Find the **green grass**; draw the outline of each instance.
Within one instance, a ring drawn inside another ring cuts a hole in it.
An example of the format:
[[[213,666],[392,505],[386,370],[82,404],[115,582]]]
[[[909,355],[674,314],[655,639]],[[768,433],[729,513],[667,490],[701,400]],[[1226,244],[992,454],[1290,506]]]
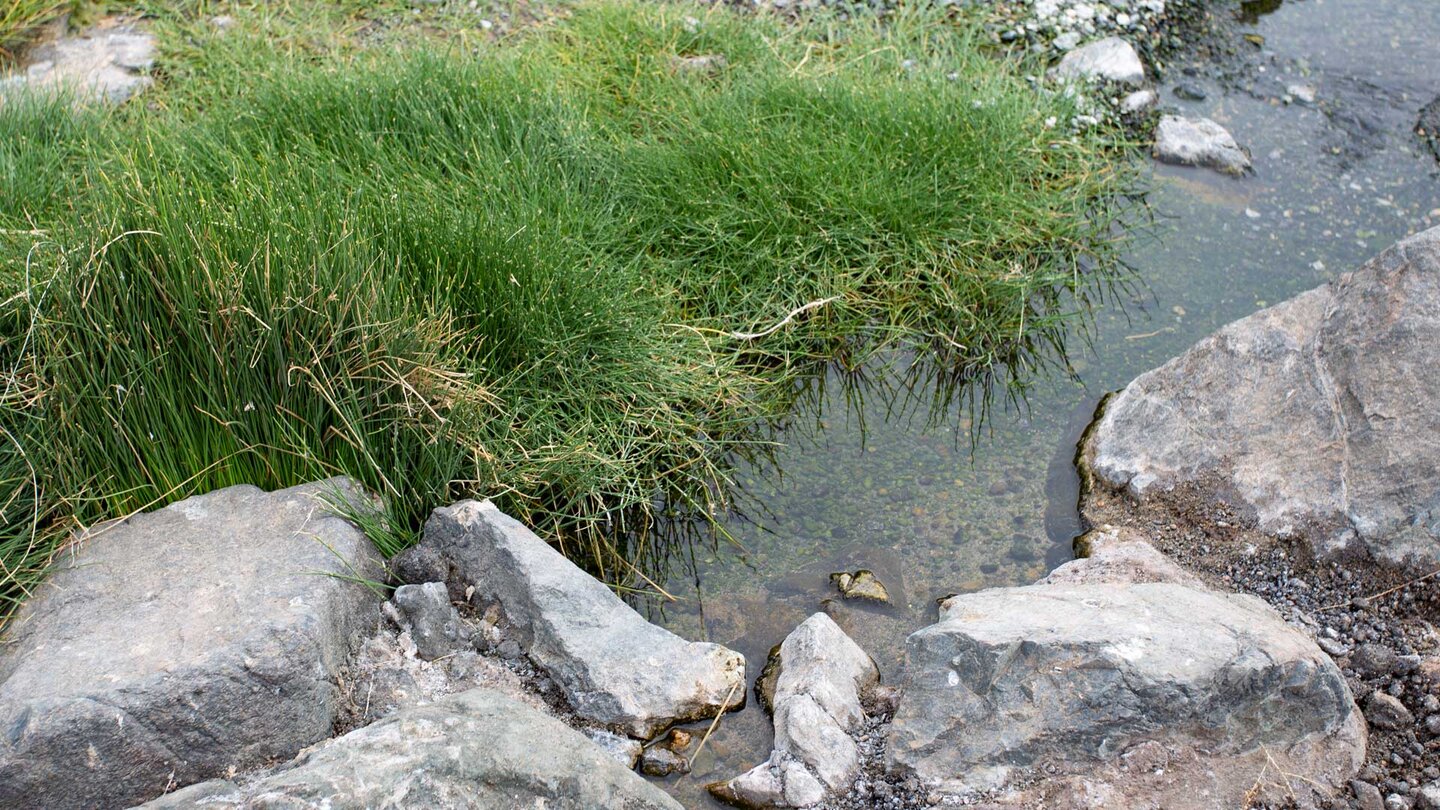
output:
[[[783,415],[805,379],[835,362],[852,369],[891,346],[912,347],[959,379],[1034,362],[1060,337],[1073,291],[1115,273],[1116,234],[1108,205],[1134,183],[1111,132],[1071,136],[1045,122],[1074,115],[1066,98],[1039,95],[1022,80],[1027,68],[982,54],[971,22],[918,11],[876,21],[746,19],[715,8],[602,1],[492,42],[348,49],[278,47],[273,25],[247,23],[213,38],[198,61],[170,44],[148,103],[76,121],[59,102],[0,106],[0,192],[21,203],[0,213],[4,289],[0,485],[9,485],[0,545],[11,601],[35,578],[70,527],[241,482],[272,488],[345,472],[383,496],[387,511],[368,528],[392,552],[409,541],[430,508],[465,495],[489,496],[614,583],[635,588],[664,555],[645,530],[657,503],[702,511],[722,507],[730,461],[761,449],[765,426]],[[724,53],[728,65],[712,75],[674,69],[675,56]],[[193,24],[181,13],[161,26]]]

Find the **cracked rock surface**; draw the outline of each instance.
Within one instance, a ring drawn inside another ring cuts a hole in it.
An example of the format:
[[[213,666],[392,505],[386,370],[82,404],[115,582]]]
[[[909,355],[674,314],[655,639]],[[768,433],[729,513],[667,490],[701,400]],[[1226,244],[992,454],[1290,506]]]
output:
[[[154,64],[155,40],[148,32],[122,27],[64,37],[39,47],[29,54],[30,64],[14,76],[0,78],[0,100],[8,92],[27,89],[44,92],[71,91],[79,96],[115,104],[123,103],[152,82],[146,73]]]

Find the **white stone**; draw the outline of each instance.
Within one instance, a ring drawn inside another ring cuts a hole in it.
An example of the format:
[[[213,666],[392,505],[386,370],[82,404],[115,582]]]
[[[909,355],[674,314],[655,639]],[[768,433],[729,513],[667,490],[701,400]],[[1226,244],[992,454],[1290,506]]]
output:
[[[1250,158],[1239,146],[1229,132],[1217,123],[1207,118],[1191,119],[1168,115],[1162,117],[1157,128],[1153,154],[1160,162],[1209,168],[1231,175],[1241,175],[1251,168]]]
[[[1138,86],[1145,81],[1145,69],[1139,55],[1129,43],[1118,37],[1109,37],[1078,48],[1066,54],[1054,71],[1058,78],[1067,80],[1086,79]]]

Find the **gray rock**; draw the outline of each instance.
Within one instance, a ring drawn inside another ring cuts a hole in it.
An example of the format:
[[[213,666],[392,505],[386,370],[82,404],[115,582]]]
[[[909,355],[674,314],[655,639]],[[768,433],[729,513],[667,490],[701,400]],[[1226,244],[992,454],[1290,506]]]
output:
[[[447,563],[434,548],[423,545],[415,545],[397,554],[389,560],[388,566],[395,580],[402,584],[422,584],[428,582],[447,582],[450,574]]]
[[[593,729],[584,729],[584,734],[593,742],[620,762],[628,769],[633,769],[638,761],[643,751],[643,746],[639,741],[604,730]]]
[[[1207,93],[1203,87],[1197,84],[1189,82],[1181,82],[1174,88],[1174,92],[1177,97],[1188,100],[1198,101],[1207,98]]]
[[[337,810],[362,810],[379,807],[472,808],[503,810],[520,807],[585,810],[598,807],[679,810],[680,805],[614,759],[579,732],[527,706],[486,689],[473,689],[424,705],[412,707],[306,751],[291,764],[247,783],[238,791],[210,793],[203,804],[162,801],[144,806],[149,810],[159,807],[250,808],[273,807]]]
[[[1037,584],[1066,584],[1167,582],[1204,587],[1200,580],[1154,548],[1137,532],[1131,529],[1106,525],[1087,533],[1076,541],[1075,546],[1080,558],[1059,566]]]
[[[1306,104],[1314,104],[1317,99],[1317,90],[1313,85],[1303,84],[1291,84],[1287,86],[1286,93],[1296,100]]]
[[[1359,810],[1384,810],[1384,800],[1379,788],[1369,782],[1354,780],[1349,784]]]
[[[1433,782],[1418,788],[1415,792],[1416,806],[1417,810],[1440,810],[1440,782]]]
[[[429,582],[424,584],[400,586],[391,597],[409,631],[419,657],[425,660],[433,660],[470,646],[469,640],[462,627],[459,614],[450,601],[446,585],[442,582]]]
[[[1140,376],[1109,401],[1083,448],[1084,465],[1098,482],[1142,500],[1164,499],[1183,489],[1186,497],[1225,502],[1253,519],[1261,531],[1277,536],[1302,538],[1322,558],[1354,553],[1392,564],[1434,569],[1440,553],[1440,445],[1415,438],[1440,434],[1440,357],[1433,348],[1440,343],[1440,229],[1432,229],[1398,243],[1354,273],[1224,327],[1164,366]]]
[[[1169,582],[1103,582],[992,589],[949,599],[942,605],[940,622],[909,636],[904,667],[910,678],[891,726],[887,756],[891,768],[956,793],[1003,787],[1025,772],[1077,776],[1115,787],[1137,806],[1188,808],[1241,806],[1249,790],[1270,791],[1254,777],[1267,766],[1298,777],[1293,783],[1334,791],[1353,776],[1364,758],[1364,729],[1343,676],[1328,657],[1260,600]],[[1125,749],[1154,740],[1177,752],[1161,783],[1129,784],[1118,770]],[[1034,797],[1022,794],[1016,803],[1031,807]]]
[[[1386,797],[1384,806],[1386,810],[1412,810],[1413,803],[1409,798],[1393,792]]]
[[[1381,691],[1377,690],[1370,694],[1366,701],[1365,716],[1372,727],[1387,730],[1396,730],[1411,727],[1415,722],[1415,717],[1397,698]]]
[[[1351,664],[1352,669],[1364,676],[1373,677],[1389,674],[1398,668],[1398,656],[1391,650],[1383,645],[1372,643],[1366,643],[1358,646],[1352,655]]]
[[[223,489],[87,532],[18,614],[0,660],[0,789],[0,806],[62,808],[130,805],[160,795],[172,777],[182,785],[293,754],[329,735],[338,710],[336,674],[346,663],[361,628],[372,621],[381,599],[377,592],[348,578],[380,578],[381,559],[358,528],[331,513],[322,499],[339,493],[348,498],[363,498],[356,485],[338,479],[270,493],[246,485]]]
[[[1056,76],[1063,79],[1089,79],[1138,86],[1144,83],[1145,77],[1144,65],[1134,47],[1120,37],[1109,37],[1069,51],[1054,70]]]
[[[1228,131],[1208,118],[1191,119],[1170,115],[1162,116],[1156,130],[1156,137],[1153,153],[1156,159],[1166,163],[1210,168],[1231,175],[1242,175],[1251,168],[1250,158],[1239,146]]]
[[[1120,108],[1122,112],[1130,114],[1138,113],[1148,109],[1157,103],[1158,97],[1155,91],[1148,89],[1133,91],[1122,98],[1120,102]]]
[[[848,788],[861,767],[859,749],[852,736],[866,719],[861,701],[878,684],[879,674],[873,660],[824,613],[815,613],[799,625],[780,645],[774,691],[775,746],[770,759],[736,778],[709,786],[713,795],[743,807],[802,807]]]
[[[673,723],[714,717],[718,712],[743,705],[745,698],[744,658],[721,645],[687,641],[646,621],[602,584],[582,571],[518,522],[500,512],[491,502],[466,501],[435,511],[427,523],[423,543],[436,549],[466,586],[474,585],[476,599],[499,603],[514,635],[533,661],[542,668],[562,687],[574,711],[582,718],[644,738],[650,738]]]
[[[91,35],[67,37],[35,49],[30,55],[33,61],[22,74],[0,80],[0,95],[26,89],[39,92],[73,91],[80,97],[120,104],[150,84],[152,80],[142,72],[152,67],[154,56],[154,38],[147,33],[131,30],[113,30]]]
[[[216,779],[195,784],[167,794],[143,805],[148,810],[185,810],[192,808],[209,806],[213,801],[222,807],[222,802],[234,802],[240,800],[240,791],[237,785],[227,780]]]
[[[690,764],[686,758],[669,748],[659,745],[655,745],[643,751],[640,757],[640,771],[648,776],[663,777],[675,774],[684,774],[690,772]]]

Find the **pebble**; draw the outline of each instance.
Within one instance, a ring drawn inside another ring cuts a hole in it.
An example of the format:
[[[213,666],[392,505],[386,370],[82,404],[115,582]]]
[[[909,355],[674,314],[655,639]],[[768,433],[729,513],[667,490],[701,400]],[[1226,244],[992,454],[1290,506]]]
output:
[[[1198,101],[1206,99],[1208,94],[1202,87],[1196,84],[1187,82],[1182,82],[1173,89],[1176,96],[1187,100]]]

